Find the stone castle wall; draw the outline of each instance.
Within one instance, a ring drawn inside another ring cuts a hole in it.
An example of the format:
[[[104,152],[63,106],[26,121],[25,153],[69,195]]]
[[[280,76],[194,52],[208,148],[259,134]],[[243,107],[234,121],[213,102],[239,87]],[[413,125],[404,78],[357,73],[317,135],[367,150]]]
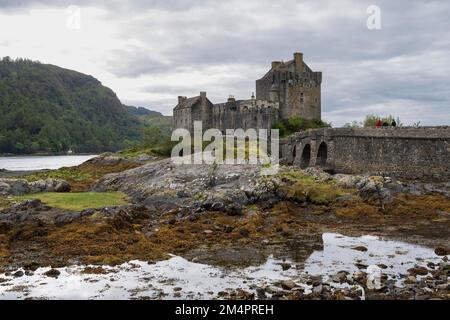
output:
[[[321,120],[321,91],[322,73],[312,71],[303,60],[303,54],[295,52],[293,61],[285,62],[272,61],[272,67],[269,72],[260,79],[256,81],[256,99],[280,102],[279,117],[282,119],[288,119],[292,117],[299,116],[306,119],[315,120]]]
[[[342,173],[365,173],[379,175],[395,176],[399,178],[445,180],[450,179],[450,127],[425,127],[423,128],[408,128],[352,129],[348,128],[326,129],[318,129],[300,133],[281,141],[280,150],[282,162],[302,167],[317,166],[330,170]]]
[[[270,103],[266,101],[254,100],[248,100],[244,101],[231,101],[221,104],[215,104],[212,110],[212,128],[216,128],[225,133],[225,130],[241,128],[245,130],[252,128],[257,130],[262,129],[270,129],[278,120],[278,104]]]
[[[297,116],[313,120],[321,120],[321,89],[322,73],[312,71],[303,60],[303,54],[294,52],[294,59],[287,62],[272,62],[271,68],[264,77],[256,81],[256,99],[253,95],[252,100],[235,100],[231,97],[226,103],[212,104],[206,97],[206,93],[201,91],[200,96],[191,98],[179,97],[179,103],[174,109],[174,118],[173,122],[175,128],[186,128],[192,132],[194,121],[203,121],[203,129],[215,128],[221,130],[242,128],[246,130],[251,128],[256,129],[271,129],[280,118],[286,120],[292,117]]]

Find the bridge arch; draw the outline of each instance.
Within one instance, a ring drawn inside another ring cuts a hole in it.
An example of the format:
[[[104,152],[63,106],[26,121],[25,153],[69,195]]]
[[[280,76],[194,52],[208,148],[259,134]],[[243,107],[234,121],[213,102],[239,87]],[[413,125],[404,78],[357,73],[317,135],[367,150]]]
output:
[[[317,153],[316,162],[316,166],[320,166],[323,167],[325,166],[327,162],[328,152],[328,147],[327,145],[324,141],[320,143]]]
[[[310,166],[311,156],[311,148],[310,144],[306,144],[303,149],[303,150],[300,161],[300,167],[301,169],[305,169],[309,167]]]

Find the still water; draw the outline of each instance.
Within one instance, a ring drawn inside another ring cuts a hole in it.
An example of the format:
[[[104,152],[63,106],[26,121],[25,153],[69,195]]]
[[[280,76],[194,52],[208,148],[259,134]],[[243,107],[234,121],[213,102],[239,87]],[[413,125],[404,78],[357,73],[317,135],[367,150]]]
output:
[[[64,155],[62,156],[31,156],[9,157],[0,157],[0,169],[5,169],[11,171],[26,171],[33,170],[54,169],[58,169],[64,167],[76,166],[96,156],[94,155]]]
[[[192,262],[181,257],[172,255],[170,259],[152,264],[142,261],[133,261],[117,266],[104,266],[104,274],[86,274],[83,270],[88,266],[71,266],[58,269],[61,275],[55,279],[44,275],[51,267],[39,268],[32,274],[16,277],[11,274],[0,274],[0,300],[33,298],[42,299],[137,299],[141,298],[160,299],[210,299],[217,298],[220,291],[231,291],[240,289],[252,292],[255,287],[263,287],[282,280],[292,280],[307,293],[311,292],[312,287],[304,282],[308,275],[319,275],[327,279],[337,272],[343,270],[352,273],[359,270],[354,263],[364,263],[368,265],[386,264],[387,268],[381,272],[390,278],[408,274],[408,269],[417,265],[426,266],[428,262],[439,263],[442,259],[436,255],[432,249],[412,244],[370,236],[352,237],[327,232],[323,237],[323,250],[313,252],[302,264],[296,265],[295,261],[275,259],[272,255],[261,265],[244,268],[234,268],[230,269]],[[367,253],[354,250],[355,244],[367,246]],[[293,267],[285,271],[280,263],[291,263]],[[331,283],[332,286],[340,287],[339,283]],[[398,286],[403,286],[403,282],[399,280]]]

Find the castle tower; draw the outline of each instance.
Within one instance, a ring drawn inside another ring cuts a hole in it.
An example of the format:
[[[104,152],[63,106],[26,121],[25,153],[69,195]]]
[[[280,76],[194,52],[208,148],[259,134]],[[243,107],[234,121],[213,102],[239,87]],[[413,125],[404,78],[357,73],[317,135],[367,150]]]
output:
[[[256,81],[256,100],[267,100],[279,103],[279,118],[284,119],[288,119],[292,117],[300,117],[312,120],[321,120],[321,92],[322,72],[313,72],[304,61],[304,57],[303,53],[297,52],[293,54],[293,59],[287,62],[273,61],[271,64],[271,69],[260,79]]]

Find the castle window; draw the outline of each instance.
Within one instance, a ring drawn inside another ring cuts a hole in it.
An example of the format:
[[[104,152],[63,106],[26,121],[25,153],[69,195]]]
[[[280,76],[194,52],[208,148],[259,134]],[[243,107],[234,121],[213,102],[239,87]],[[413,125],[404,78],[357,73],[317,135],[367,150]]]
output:
[[[275,74],[273,74],[272,79],[272,84],[275,83],[276,79]]]
[[[304,92],[300,93],[300,103],[302,103],[303,105],[304,101],[304,93],[302,93]]]

